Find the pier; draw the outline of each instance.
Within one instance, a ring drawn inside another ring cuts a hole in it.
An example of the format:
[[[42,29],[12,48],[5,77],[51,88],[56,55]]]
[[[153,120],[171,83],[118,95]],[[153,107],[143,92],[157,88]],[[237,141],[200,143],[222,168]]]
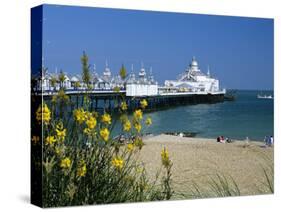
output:
[[[193,92],[171,93],[164,93],[151,96],[126,96],[126,91],[124,90],[117,91],[109,90],[101,90],[97,91],[66,91],[66,95],[69,96],[70,100],[74,106],[78,107],[83,106],[84,102],[84,96],[87,95],[90,100],[90,108],[93,110],[104,110],[112,111],[116,110],[121,101],[125,101],[128,106],[128,111],[133,110],[140,107],[140,100],[146,99],[148,102],[147,110],[156,110],[168,108],[177,106],[186,105],[206,103],[214,103],[223,102],[225,93],[224,91],[215,92],[211,93],[205,92]],[[52,96],[57,94],[54,92],[45,92],[42,97],[46,100],[51,100]]]
[[[54,95],[58,94],[58,91],[62,89],[72,102],[72,107],[84,106],[84,97],[86,94],[90,101],[89,103],[92,110],[113,110],[118,109],[118,105],[120,105],[121,101],[125,101],[128,106],[128,110],[133,110],[139,107],[142,99],[148,100],[148,110],[156,110],[181,105],[207,103],[216,103],[228,100],[225,89],[220,89],[219,80],[211,76],[210,71],[208,67],[207,73],[203,73],[199,67],[197,60],[193,57],[190,63],[186,68],[184,72],[178,76],[176,80],[165,80],[164,85],[159,85],[152,75],[152,67],[150,68],[149,75],[146,71],[142,62],[139,74],[135,76],[133,66],[131,73],[122,78],[120,75],[114,76],[113,77],[107,61],[102,76],[100,76],[96,73],[95,66],[92,78],[88,83],[84,82],[80,75],[68,76],[61,72],[59,75],[55,74],[51,74],[46,71],[36,78],[33,88],[34,94],[42,96],[48,100]],[[64,79],[60,81],[56,79]]]

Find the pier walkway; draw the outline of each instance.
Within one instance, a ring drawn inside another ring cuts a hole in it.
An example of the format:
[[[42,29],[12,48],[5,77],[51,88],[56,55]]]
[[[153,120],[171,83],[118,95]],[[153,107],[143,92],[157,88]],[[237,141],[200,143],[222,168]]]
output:
[[[83,105],[83,97],[86,93],[91,101],[91,109],[95,109],[95,110],[104,108],[108,110],[114,110],[123,100],[127,103],[129,111],[139,107],[141,99],[146,99],[148,102],[148,110],[156,110],[175,106],[191,104],[212,103],[223,102],[224,100],[225,91],[211,92],[213,93],[200,91],[201,92],[179,92],[159,93],[158,95],[148,96],[126,96],[126,90],[115,91],[113,90],[66,90],[65,92],[70,98],[71,102],[73,102],[77,107]],[[43,96],[47,100],[52,98],[52,96],[57,94],[57,92],[49,91],[50,92],[46,92],[36,95]]]

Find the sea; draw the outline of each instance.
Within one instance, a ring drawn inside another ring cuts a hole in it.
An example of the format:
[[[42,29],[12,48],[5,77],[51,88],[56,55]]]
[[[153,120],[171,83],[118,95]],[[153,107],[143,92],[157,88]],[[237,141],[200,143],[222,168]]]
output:
[[[194,133],[195,137],[216,138],[221,135],[228,138],[243,140],[247,137],[251,140],[263,141],[265,136],[273,136],[274,126],[274,99],[258,99],[257,96],[261,91],[238,90],[235,94],[236,97],[235,101],[226,101],[221,103],[211,104],[201,104],[173,107],[168,109],[156,111],[145,114],[146,116],[150,116],[154,123],[148,128],[144,129],[146,133],[155,135],[170,132],[185,132]],[[261,94],[273,95],[273,91],[266,91]]]

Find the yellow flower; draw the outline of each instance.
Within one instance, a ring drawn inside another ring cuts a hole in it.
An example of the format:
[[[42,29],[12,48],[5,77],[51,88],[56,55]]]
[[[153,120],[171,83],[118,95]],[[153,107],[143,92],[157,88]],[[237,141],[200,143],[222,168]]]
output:
[[[33,145],[35,145],[39,144],[40,138],[39,136],[35,136],[34,134],[34,137],[33,135],[31,140],[33,143]]]
[[[100,130],[100,135],[103,139],[104,141],[108,141],[110,132],[109,131],[107,128],[102,128],[104,129]]]
[[[134,145],[136,146],[141,150],[144,144],[142,138],[140,137],[136,137],[134,141]]]
[[[85,175],[87,171],[87,168],[85,163],[82,159],[82,162],[81,160],[77,170],[77,175],[80,177],[86,176]]]
[[[135,110],[134,115],[135,119],[140,120],[143,118],[142,114],[143,116],[142,111],[143,110],[137,109],[139,110]]]
[[[86,119],[86,113],[83,108],[78,109],[74,110],[73,115],[74,113],[74,119],[80,124],[82,124]]]
[[[164,147],[161,152],[162,164],[166,167],[168,167],[170,164],[169,154],[167,149]]]
[[[137,121],[134,125],[134,127],[137,131],[139,133],[141,131],[142,125],[138,122]]]
[[[56,130],[57,136],[59,139],[60,137],[62,141],[64,141],[66,134],[66,129],[61,130],[57,129]]]
[[[112,164],[116,169],[121,170],[123,167],[124,163],[123,159],[119,157],[116,157],[112,159]]]
[[[128,109],[126,102],[123,101],[121,104],[121,110],[124,111]]]
[[[66,134],[66,129],[63,128],[63,125],[61,121],[60,123],[56,125],[56,134],[59,139],[61,139],[61,141],[64,141]]]
[[[141,108],[144,109],[147,107],[148,103],[146,100],[147,99],[143,99],[140,103],[141,104]]]
[[[123,125],[123,130],[128,132],[128,130],[129,132],[131,128],[131,124],[129,120],[126,120],[124,124]]]
[[[127,145],[127,150],[130,152],[134,150],[134,144],[130,143]]]
[[[52,100],[50,100],[54,103],[56,103],[57,99],[57,96],[55,94],[53,97],[52,95]]]
[[[63,123],[61,121],[56,125],[56,129],[62,130],[63,128]]]
[[[61,155],[62,151],[62,148],[60,147],[55,147],[55,152],[57,155]]]
[[[101,118],[103,123],[107,124],[111,124],[111,116],[109,114],[105,113],[106,114],[103,114]]]
[[[95,127],[97,123],[96,118],[92,117],[90,117],[86,122],[87,127],[91,129],[95,128]]]
[[[44,104],[42,105],[44,106],[40,105],[36,112],[36,117],[37,121],[41,124],[43,122],[45,124],[49,124],[49,122],[51,118],[51,113],[47,105],[48,104]]]
[[[152,119],[149,117],[148,117],[145,122],[146,124],[146,125],[150,126],[152,123]]]
[[[56,138],[55,140],[54,136],[48,136],[45,140],[45,144],[50,145],[54,144],[56,142]]]
[[[92,113],[88,111],[86,111],[85,110],[84,115],[85,120],[89,119],[92,115]]]
[[[91,135],[91,129],[90,128],[86,128],[82,131],[87,135]]]
[[[62,159],[60,165],[61,168],[65,168],[66,169],[70,167],[71,165],[71,161],[69,157],[65,157],[67,158]]]
[[[68,101],[69,100],[69,96],[66,95],[63,89],[60,89],[58,93],[58,98],[63,101]]]

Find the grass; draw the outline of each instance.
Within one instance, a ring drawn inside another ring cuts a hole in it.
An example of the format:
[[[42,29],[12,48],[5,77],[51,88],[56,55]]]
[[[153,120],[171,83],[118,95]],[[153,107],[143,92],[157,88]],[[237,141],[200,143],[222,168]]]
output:
[[[236,178],[235,178],[229,173],[236,174],[229,168],[227,174],[224,167],[216,166],[212,169],[208,168],[204,166],[204,170],[202,170],[198,167],[199,169],[191,170],[189,175],[193,177],[192,178],[185,174],[181,175],[177,175],[177,179],[185,179],[178,182],[174,182],[173,185],[177,187],[174,194],[173,199],[185,199],[204,198],[225,197],[238,196],[258,194],[270,194],[274,193],[274,165],[272,157],[268,153],[267,151],[261,151],[260,147],[253,147],[247,151],[251,151],[255,154],[256,160],[256,168],[252,170],[247,170],[252,172],[255,170],[255,175],[258,177],[254,179],[245,178],[239,179],[239,175],[235,174]],[[248,154],[246,151],[241,154]],[[175,159],[174,164],[179,160]],[[235,170],[240,168],[235,166]],[[191,174],[192,172],[197,173],[194,175]],[[245,172],[241,172],[241,174],[246,174]],[[251,189],[247,190],[250,185]],[[245,185],[245,181],[249,183]],[[251,173],[248,177],[253,175]],[[200,163],[197,165],[200,166]],[[237,146],[238,148],[241,146]],[[212,165],[212,159],[211,162]]]
[[[184,193],[180,192],[175,192],[175,196],[181,198],[191,199],[200,198],[207,198],[222,197],[241,196],[241,189],[236,182],[230,175],[228,176],[222,173],[218,173],[213,176],[208,176],[209,180],[208,179],[207,184],[200,184],[193,180],[192,180],[188,190]],[[257,188],[256,187],[257,192],[261,193],[274,193],[274,182],[272,172],[269,171],[265,169],[262,169],[263,171],[264,176],[262,186],[263,184],[263,189]]]
[[[51,117],[48,123],[43,123],[43,128],[44,134],[42,146],[39,145],[38,148],[43,148],[43,191],[44,207],[68,206],[73,205],[98,204],[129,202],[137,202],[183,198],[203,198],[216,197],[241,196],[241,188],[235,179],[230,175],[216,171],[215,174],[205,176],[206,183],[198,182],[192,179],[188,190],[183,193],[173,190],[177,182],[172,182],[172,163],[168,155],[162,157],[162,167],[159,163],[159,170],[152,181],[149,177],[144,165],[136,156],[142,149],[143,145],[141,134],[142,132],[135,128],[133,124],[145,125],[145,118],[142,118],[134,116],[129,120],[125,112],[120,110],[121,122],[129,121],[133,127],[127,132],[120,132],[128,138],[127,143],[122,144],[113,139],[110,132],[108,138],[100,133],[105,127],[111,131],[116,120],[111,120],[107,124],[103,119],[103,114],[108,113],[99,114],[94,111],[89,110],[86,106],[77,109],[81,110],[80,116],[74,113],[71,117],[66,113],[60,112],[68,104],[56,105],[60,102],[53,102],[49,105]],[[274,193],[274,172],[273,163],[271,157],[260,154],[260,158],[267,162],[260,166],[263,177],[260,187],[256,188],[257,193]],[[95,126],[88,131],[84,131],[90,126],[89,121],[92,117],[96,122]],[[51,143],[46,142],[47,137],[54,136],[55,141]],[[62,166],[62,161],[68,158],[70,160],[69,164]],[[56,100],[57,101],[61,98],[66,99],[61,91]],[[66,129],[65,135],[61,137],[60,133]],[[129,144],[133,146],[132,150],[127,149]],[[244,152],[249,150],[254,151],[248,147]],[[160,151],[159,158],[161,158]],[[83,173],[83,166],[85,169]]]
[[[216,176],[211,178],[209,182],[209,185],[213,194],[217,197],[238,196],[240,196],[240,190],[237,184],[233,178],[231,176],[227,177],[223,174],[216,174]]]
[[[172,164],[167,153],[165,159],[159,165],[159,169],[166,173],[163,178],[159,178],[159,174],[152,180],[148,178],[144,165],[134,156],[141,151],[143,146],[142,135],[143,126],[150,125],[151,121],[147,123],[147,117],[143,113],[147,104],[144,100],[138,109],[130,119],[127,115],[127,110],[120,105],[119,112],[119,117],[122,117],[121,122],[125,128],[119,133],[126,136],[127,139],[125,143],[121,143],[113,139],[111,132],[116,122],[109,112],[105,111],[101,113],[91,110],[86,93],[84,97],[84,104],[80,107],[75,107],[63,90],[60,90],[56,96],[50,102],[41,104],[36,112],[33,124],[40,125],[43,131],[42,143],[38,142],[33,142],[34,148],[43,149],[43,159],[42,163],[43,171],[43,207],[51,207],[96,204],[131,202],[165,200],[172,198],[171,176],[172,176],[171,170]],[[32,163],[40,166],[40,162],[41,158],[37,158],[34,154],[32,158]],[[70,104],[72,109],[70,115],[68,112]],[[33,135],[34,139],[39,136]],[[158,156],[161,158],[160,151]],[[122,102],[123,106],[126,102]]]

